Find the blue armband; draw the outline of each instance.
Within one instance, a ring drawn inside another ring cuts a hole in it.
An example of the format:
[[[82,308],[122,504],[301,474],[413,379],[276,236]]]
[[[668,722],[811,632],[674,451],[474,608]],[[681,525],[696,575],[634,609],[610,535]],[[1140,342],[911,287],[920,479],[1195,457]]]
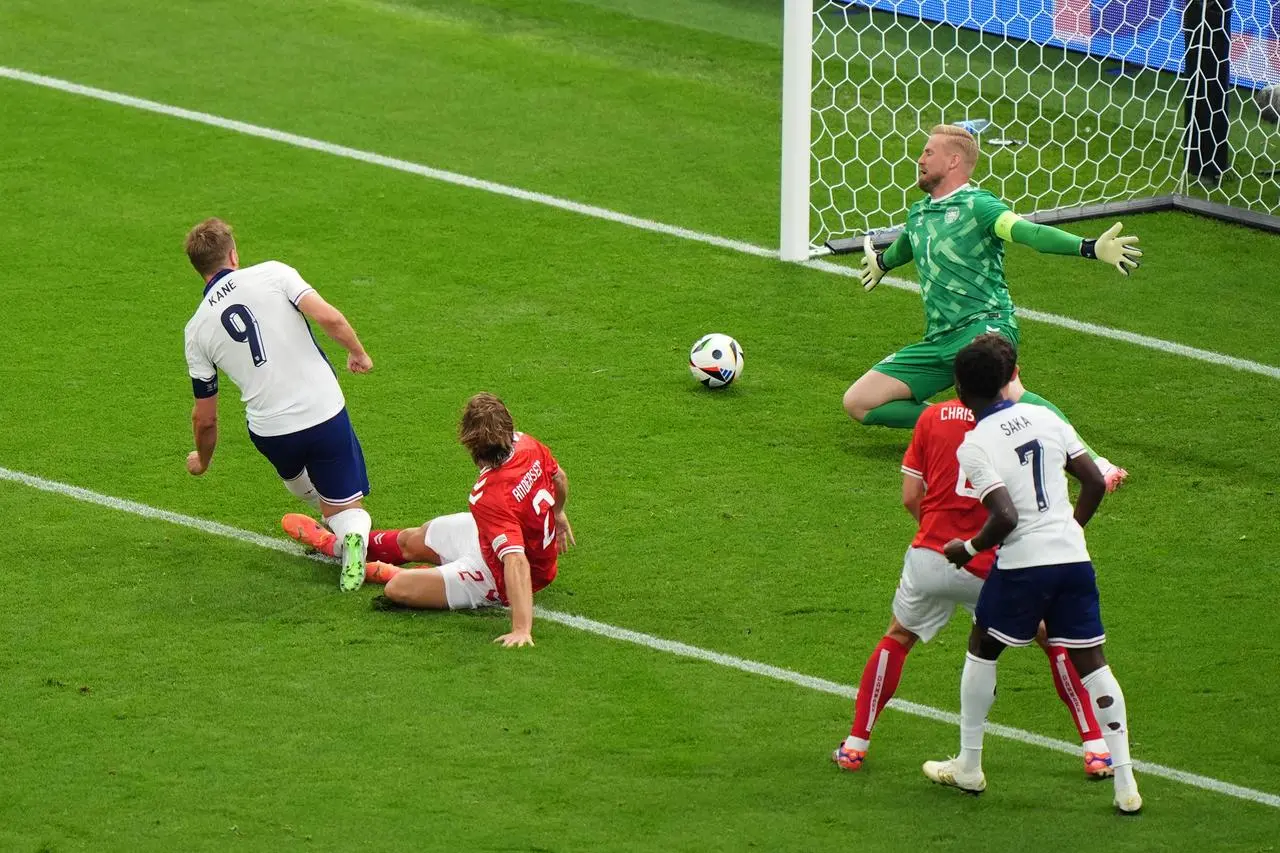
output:
[[[216,374],[211,379],[191,378],[194,397],[198,399],[203,399],[215,396],[218,392],[218,379]]]

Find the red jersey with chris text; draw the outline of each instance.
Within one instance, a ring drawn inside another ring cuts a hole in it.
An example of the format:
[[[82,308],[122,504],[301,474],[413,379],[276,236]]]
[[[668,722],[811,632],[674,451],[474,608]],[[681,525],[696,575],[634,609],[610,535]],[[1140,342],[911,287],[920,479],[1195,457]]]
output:
[[[956,400],[929,406],[921,415],[915,426],[911,442],[903,458],[902,469],[904,474],[924,480],[925,492],[921,505],[920,526],[911,546],[942,552],[946,543],[953,539],[969,539],[980,531],[988,516],[976,493],[961,474],[956,452],[968,432],[973,429],[975,422],[973,412]],[[990,572],[995,558],[995,550],[991,549],[976,556],[965,568],[975,575],[985,579]]]
[[[559,470],[558,464],[547,447],[531,436],[516,432],[514,438],[512,455],[499,466],[482,470],[469,498],[470,509],[478,529],[481,552],[495,579],[498,591],[504,604],[507,600],[502,557],[523,551],[530,565],[532,588],[534,593],[551,583],[557,572],[556,533],[552,509],[555,501],[555,490],[552,478]]]

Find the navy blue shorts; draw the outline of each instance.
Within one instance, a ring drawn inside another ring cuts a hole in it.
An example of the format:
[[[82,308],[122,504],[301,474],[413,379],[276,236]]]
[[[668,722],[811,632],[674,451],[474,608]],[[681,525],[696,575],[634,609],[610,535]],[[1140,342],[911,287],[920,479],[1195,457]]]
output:
[[[265,437],[250,432],[251,440],[260,453],[269,460],[283,480],[292,481],[305,471],[323,502],[336,505],[351,503],[368,494],[370,489],[363,453],[345,408],[336,415],[322,423],[295,433]]]
[[[1050,643],[1070,648],[1089,648],[1104,643],[1105,637],[1100,615],[1100,603],[1094,569],[1090,561],[1076,563],[1009,569],[994,568],[983,585],[975,611],[975,622],[994,638],[1009,646],[1026,646],[1034,641],[1040,621],[1045,621]]]

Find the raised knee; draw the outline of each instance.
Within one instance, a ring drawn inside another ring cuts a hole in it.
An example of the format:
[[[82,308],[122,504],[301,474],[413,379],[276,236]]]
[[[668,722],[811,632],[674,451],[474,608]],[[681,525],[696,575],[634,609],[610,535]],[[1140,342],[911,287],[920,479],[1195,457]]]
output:
[[[406,561],[411,563],[424,562],[429,562],[428,555],[425,548],[425,527],[401,529],[397,535],[397,546]]]
[[[849,417],[861,423],[863,422],[869,409],[866,405],[855,392],[851,387],[845,394],[843,400],[843,406],[845,411]]]

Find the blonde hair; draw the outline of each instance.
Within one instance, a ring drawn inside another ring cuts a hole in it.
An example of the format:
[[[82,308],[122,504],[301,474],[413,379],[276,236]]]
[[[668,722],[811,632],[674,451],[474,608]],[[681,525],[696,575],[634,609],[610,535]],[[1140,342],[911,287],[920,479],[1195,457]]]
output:
[[[947,124],[940,124],[933,127],[929,134],[944,137],[956,153],[960,154],[963,163],[970,173],[975,168],[979,157],[979,148],[976,140],[970,132],[959,126]]]
[[[231,226],[219,218],[214,217],[205,220],[194,226],[188,233],[185,240],[185,251],[192,265],[201,276],[210,276],[224,266],[231,252],[236,246]]]
[[[481,392],[470,398],[465,406],[459,426],[459,440],[466,447],[475,463],[480,466],[495,467],[505,461],[512,452],[514,427],[511,415],[502,400],[489,392]]]

